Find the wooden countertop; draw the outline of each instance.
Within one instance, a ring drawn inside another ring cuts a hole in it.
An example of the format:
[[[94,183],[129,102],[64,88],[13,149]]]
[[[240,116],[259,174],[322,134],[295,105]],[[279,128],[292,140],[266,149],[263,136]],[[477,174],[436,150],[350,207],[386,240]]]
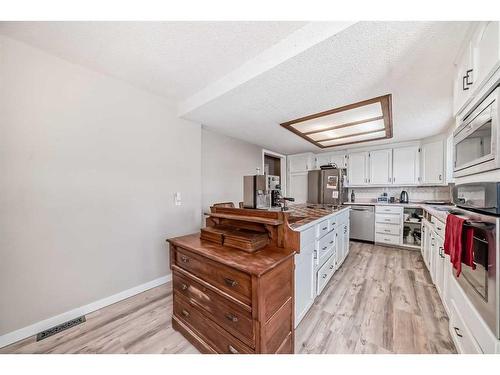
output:
[[[289,206],[289,212],[291,217],[304,217],[301,219],[290,223],[290,227],[295,230],[301,230],[305,228],[301,228],[313,223],[327,217],[341,212],[350,208],[346,206],[341,206],[336,209],[327,208],[323,208],[319,206],[313,207],[308,204],[295,204]]]
[[[282,248],[278,248],[271,246],[267,246],[253,253],[248,253],[244,251],[229,247],[216,244],[212,242],[200,239],[200,233],[195,233],[189,235],[168,239],[168,242],[175,246],[181,247],[201,255],[249,274],[259,276],[274,268],[295,254],[295,251],[287,251]]]

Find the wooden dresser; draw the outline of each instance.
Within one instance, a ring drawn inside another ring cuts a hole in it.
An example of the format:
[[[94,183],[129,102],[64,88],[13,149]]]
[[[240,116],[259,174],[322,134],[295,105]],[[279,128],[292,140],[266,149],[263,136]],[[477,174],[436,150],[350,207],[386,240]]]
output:
[[[230,208],[214,210],[207,220],[207,225],[214,226],[220,225],[226,227],[230,225],[246,229],[260,230],[269,235],[269,243],[264,247],[254,252],[248,252],[214,242],[201,239],[199,233],[170,239],[170,259],[173,276],[173,312],[172,325],[203,353],[294,353],[294,256],[299,238],[288,226],[287,215],[283,213]]]

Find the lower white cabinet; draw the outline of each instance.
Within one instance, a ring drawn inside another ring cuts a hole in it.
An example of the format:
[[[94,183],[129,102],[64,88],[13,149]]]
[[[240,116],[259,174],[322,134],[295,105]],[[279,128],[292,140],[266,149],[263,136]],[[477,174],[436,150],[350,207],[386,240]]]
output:
[[[403,206],[375,206],[375,242],[385,244],[398,246],[402,244],[402,235],[401,231],[403,216]]]
[[[314,302],[316,290],[315,283],[315,272],[314,249],[315,244],[312,242],[302,248],[300,253],[295,258],[295,298],[296,324],[298,324],[307,312]]]

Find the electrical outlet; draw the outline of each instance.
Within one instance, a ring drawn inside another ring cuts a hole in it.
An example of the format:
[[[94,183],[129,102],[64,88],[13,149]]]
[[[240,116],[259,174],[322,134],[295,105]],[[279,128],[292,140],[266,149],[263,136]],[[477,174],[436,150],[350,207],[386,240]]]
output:
[[[174,192],[174,203],[176,206],[180,206],[182,203],[181,197],[181,193],[180,192],[176,192],[175,194]]]

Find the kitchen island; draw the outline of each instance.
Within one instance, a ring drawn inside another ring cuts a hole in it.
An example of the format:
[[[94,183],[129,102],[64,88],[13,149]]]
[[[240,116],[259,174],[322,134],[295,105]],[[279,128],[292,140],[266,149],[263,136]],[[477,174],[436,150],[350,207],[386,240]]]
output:
[[[349,206],[331,207],[324,207],[317,205],[298,204],[290,206],[290,213],[289,222],[292,229],[300,233],[300,244],[295,259],[295,326],[297,326],[306,314],[316,299],[321,293],[333,275],[342,264],[349,253]]]

